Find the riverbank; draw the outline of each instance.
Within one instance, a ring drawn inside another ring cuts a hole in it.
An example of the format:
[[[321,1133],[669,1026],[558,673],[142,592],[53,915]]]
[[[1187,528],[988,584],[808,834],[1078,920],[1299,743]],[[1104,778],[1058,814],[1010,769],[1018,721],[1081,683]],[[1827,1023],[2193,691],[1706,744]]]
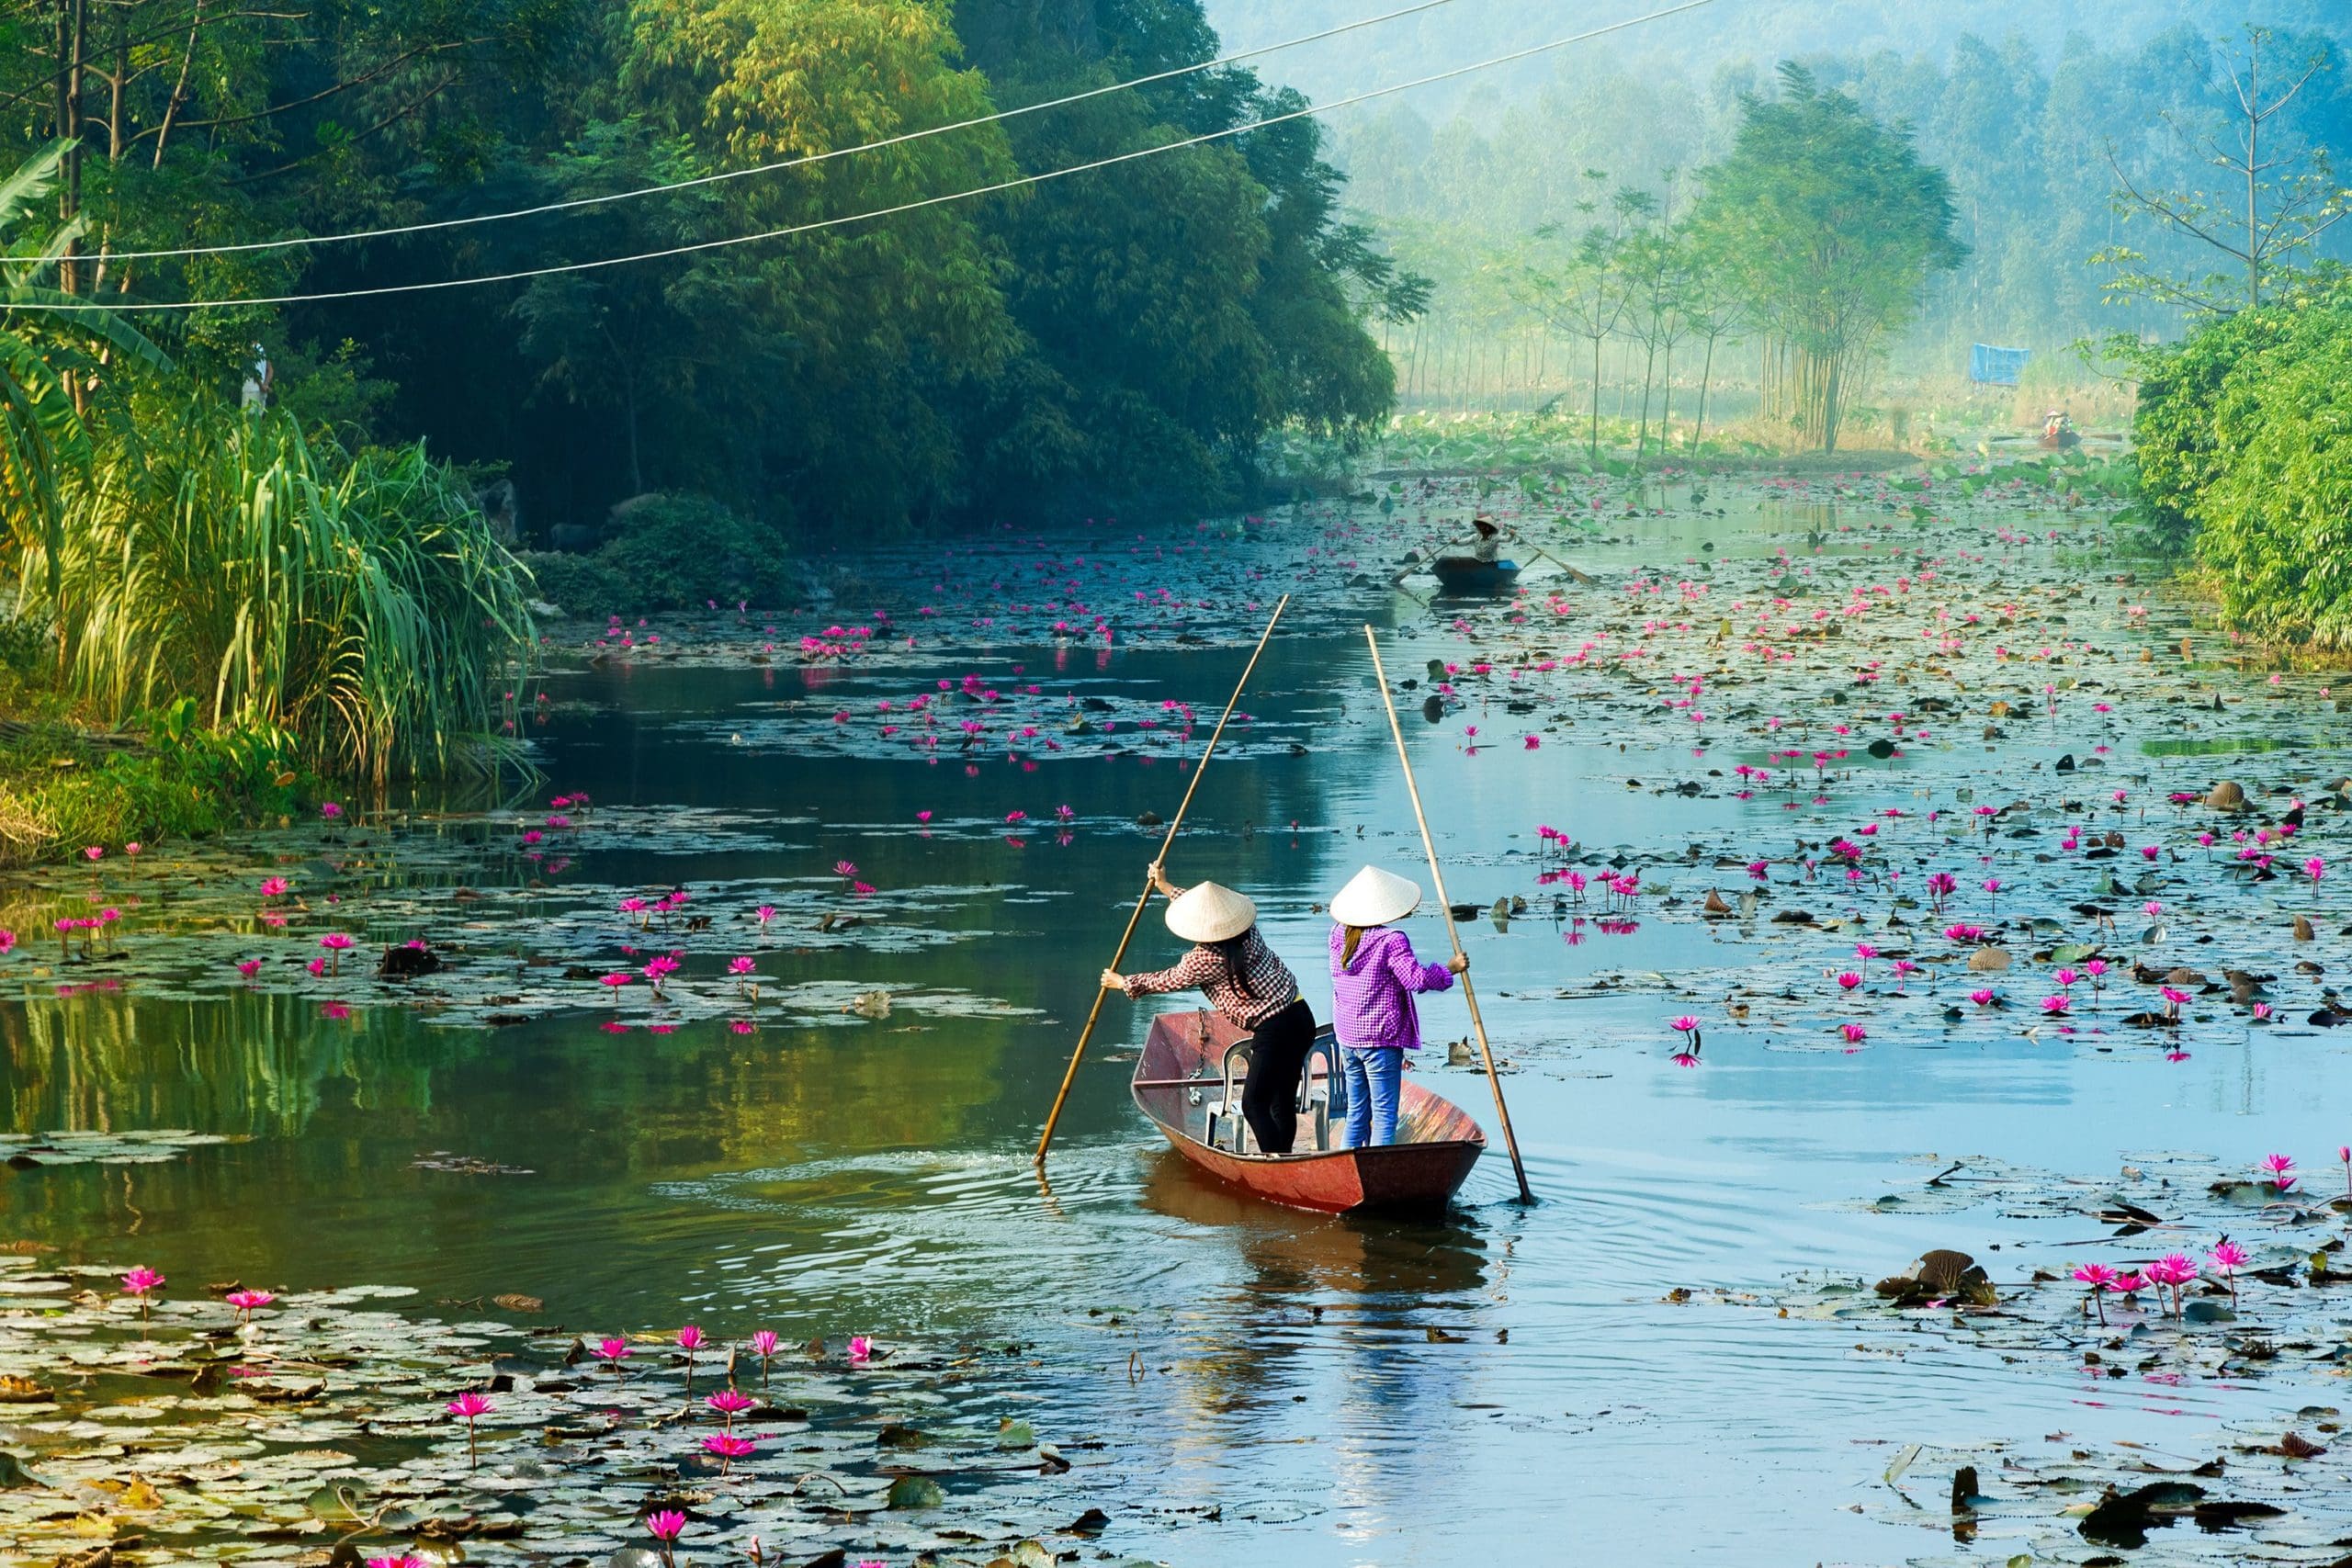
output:
[[[278,761],[273,751],[186,729],[176,739],[160,725],[145,734],[94,725],[47,683],[43,648],[21,632],[0,637],[0,871],[77,859],[92,845],[109,852],[178,839],[206,838],[238,828],[257,826],[293,811],[309,781]]]

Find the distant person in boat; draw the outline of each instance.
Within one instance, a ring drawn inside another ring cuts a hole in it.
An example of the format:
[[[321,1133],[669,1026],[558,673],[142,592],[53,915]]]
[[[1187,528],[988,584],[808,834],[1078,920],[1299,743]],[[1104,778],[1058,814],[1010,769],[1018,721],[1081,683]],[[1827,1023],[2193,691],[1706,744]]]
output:
[[[1316,1034],[1316,1022],[1292,971],[1269,948],[1257,930],[1255,905],[1244,896],[1209,881],[1185,890],[1170,884],[1157,862],[1148,869],[1154,886],[1170,900],[1165,919],[1170,931],[1195,945],[1170,969],[1124,976],[1106,968],[1100,978],[1103,988],[1122,990],[1131,998],[1199,988],[1216,1012],[1254,1036],[1240,1108],[1262,1154],[1287,1155],[1295,1148],[1298,1086]]]
[[[2061,439],[2072,430],[2071,419],[2064,410],[2052,409],[2046,413],[2042,434],[2044,439]]]
[[[1417,958],[1408,935],[1393,926],[1418,908],[1423,894],[1416,882],[1367,865],[1329,901],[1334,926],[1329,938],[1334,1034],[1341,1047],[1346,1087],[1346,1147],[1356,1148],[1395,1143],[1404,1052],[1420,1044],[1415,993],[1451,989],[1453,976],[1467,969],[1467,958],[1457,954],[1443,964],[1423,964]]]
[[[1475,539],[1466,543],[1468,558],[1483,565],[1492,566],[1498,562],[1502,538],[1501,531],[1490,520],[1481,517],[1474,520]]]

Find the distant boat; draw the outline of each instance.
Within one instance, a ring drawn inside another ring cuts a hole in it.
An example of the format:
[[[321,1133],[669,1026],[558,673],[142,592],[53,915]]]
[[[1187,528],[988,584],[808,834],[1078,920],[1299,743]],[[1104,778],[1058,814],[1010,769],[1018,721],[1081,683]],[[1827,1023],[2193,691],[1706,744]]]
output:
[[[1330,1066],[1336,1059],[1328,1027],[1319,1032],[1304,1088],[1310,1106],[1300,1117],[1298,1154],[1273,1156],[1247,1150],[1248,1135],[1237,1106],[1241,1078],[1238,1058],[1228,1075],[1227,1054],[1249,1036],[1215,1012],[1166,1013],[1154,1020],[1130,1086],[1136,1103],[1179,1152],[1210,1175],[1268,1201],[1333,1213],[1428,1212],[1444,1208],[1486,1148],[1486,1139],[1474,1117],[1408,1077],[1401,1086],[1396,1143],[1352,1150],[1327,1146],[1337,1134],[1329,1119]]]
[[[1483,562],[1473,558],[1443,557],[1431,559],[1430,566],[1442,593],[1463,595],[1488,595],[1509,592],[1521,569],[1515,561]]]
[[[2073,429],[2069,428],[2041,435],[2039,439],[2039,446],[2045,449],[2064,449],[2079,446],[2083,440],[2081,434]]]

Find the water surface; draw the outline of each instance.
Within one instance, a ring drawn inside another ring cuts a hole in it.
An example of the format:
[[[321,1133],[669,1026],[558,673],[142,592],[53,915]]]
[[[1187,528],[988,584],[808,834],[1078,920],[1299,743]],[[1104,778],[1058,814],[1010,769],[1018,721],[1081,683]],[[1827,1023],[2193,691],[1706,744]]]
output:
[[[1737,1027],[1720,1010],[1739,985],[1785,983],[1771,930],[1693,919],[1687,901],[1742,874],[1687,866],[1690,841],[1747,839],[1771,853],[1965,788],[1991,747],[1929,744],[1883,765],[1857,757],[1828,807],[1769,792],[1738,800],[1718,773],[1770,745],[1726,734],[1710,753],[1588,723],[1528,750],[1500,700],[1430,723],[1408,709],[1408,736],[1458,902],[1533,896],[1529,917],[1463,925],[1539,1206],[1517,1206],[1485,1080],[1425,1051],[1415,1070],[1481,1118],[1496,1145],[1443,1224],[1320,1219],[1250,1203],[1204,1182],[1151,1138],[1124,1087],[1146,1013],[1113,999],[1040,1188],[1029,1151],[1159,834],[1135,818],[1170,812],[1246,650],[1233,638],[1070,648],[1008,639],[946,636],[847,670],[718,658],[621,658],[557,674],[537,747],[550,790],[589,792],[598,809],[712,807],[738,815],[733,837],[601,848],[571,857],[561,880],[695,890],[696,904],[739,922],[764,888],[824,885],[843,860],[896,916],[921,942],[763,939],[763,984],[922,989],[986,1006],[761,1022],[744,1034],[718,1016],[614,1034],[585,1010],[484,1031],[390,1004],[332,1017],[297,990],[171,1000],[31,988],[0,1008],[10,1127],[184,1127],[243,1138],[164,1165],[60,1167],[0,1175],[0,1221],[12,1235],[194,1280],[412,1283],[446,1301],[524,1292],[580,1327],[705,1326],[970,1344],[997,1353],[958,1400],[1024,1417],[1076,1455],[1069,1511],[1108,1509],[1107,1548],[1173,1562],[1411,1563],[1474,1549],[1507,1560],[1680,1562],[1894,1561],[1962,1550],[1858,1512],[1900,1445],[2057,1435],[2202,1450],[2217,1423],[2304,1404],[2297,1387],[2120,1385],[1919,1336],[1673,1299],[1677,1288],[1770,1291],[1798,1273],[1892,1274],[1928,1247],[1965,1247],[2005,1278],[1999,1247],[2052,1241],[2051,1227],[1981,1207],[1958,1216],[1867,1213],[1857,1202],[1924,1180],[1923,1156],[1984,1156],[2062,1173],[2108,1173],[2136,1150],[2331,1150],[2343,1137],[2344,1051],[2315,1031],[2203,1027],[2180,1056],[2103,1032],[2066,1036],[1911,1010],[1849,1054],[1795,1026]],[[1397,677],[1464,653],[1453,609],[1344,585],[1332,550],[1312,614],[1268,652],[1250,726],[1209,773],[1170,869],[1245,888],[1320,1008],[1321,901],[1367,860],[1426,878],[1351,610],[1381,624]],[[870,704],[967,672],[1126,704],[1191,703],[1202,722],[1121,755],[943,754],[808,737],[818,708]],[[2153,710],[2013,732],[2000,755],[2046,761],[2107,736],[2114,770],[2212,765],[2286,744],[2315,775],[2322,701],[2306,691],[2288,721],[2184,739]],[[1769,501],[1727,522],[1688,514],[1623,520],[1577,558],[1612,586],[1641,565],[1678,573],[1702,542],[1756,562],[1839,520],[1833,504]],[[1608,933],[1537,883],[1539,822],[1643,863],[1680,899]],[[1703,1066],[1676,1067],[1668,1017],[1710,1009]],[[490,945],[508,915],[450,902],[444,925]],[[442,1152],[528,1171],[488,1176],[415,1168]],[[2135,628],[2104,606],[2069,630],[2114,641]],[[1457,999],[1423,1009],[1437,1041],[1467,1032]],[[1129,965],[1175,956],[1155,917]],[[1668,777],[1707,780],[1698,797],[1655,793]],[[623,926],[582,963],[619,962]],[[1428,915],[1409,928],[1426,953],[1444,941]],[[2204,672],[2251,699],[2262,677]],[[1819,558],[1878,565],[1849,541]]]

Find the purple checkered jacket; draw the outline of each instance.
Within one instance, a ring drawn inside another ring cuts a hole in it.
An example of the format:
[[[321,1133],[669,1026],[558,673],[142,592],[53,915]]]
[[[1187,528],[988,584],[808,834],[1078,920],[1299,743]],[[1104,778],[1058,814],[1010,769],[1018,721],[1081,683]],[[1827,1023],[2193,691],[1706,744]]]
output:
[[[1341,1044],[1358,1049],[1384,1047],[1417,1048],[1420,1043],[1418,1017],[1411,993],[1450,989],[1453,976],[1443,964],[1424,964],[1416,959],[1409,938],[1401,931],[1383,926],[1363,931],[1351,964],[1342,964],[1347,927],[1334,924],[1329,940],[1330,969],[1334,993],[1332,1021],[1335,1036]]]

